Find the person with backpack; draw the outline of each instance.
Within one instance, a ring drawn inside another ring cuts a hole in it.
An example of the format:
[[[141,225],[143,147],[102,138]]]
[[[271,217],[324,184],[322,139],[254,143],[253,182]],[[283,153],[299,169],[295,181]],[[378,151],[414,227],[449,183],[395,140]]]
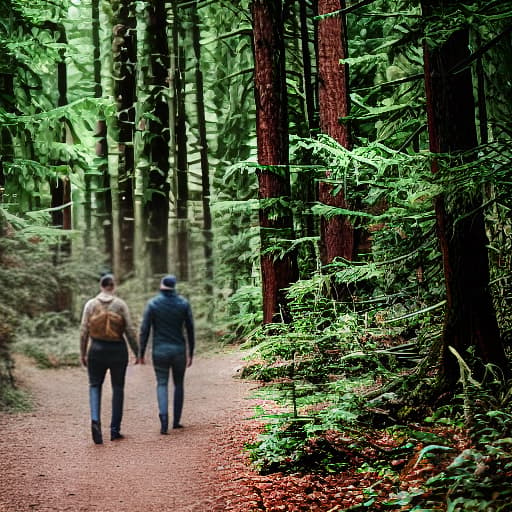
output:
[[[159,294],[149,300],[145,308],[139,334],[140,347],[139,360],[143,365],[145,352],[151,329],[152,331],[152,360],[157,383],[157,398],[161,430],[160,434],[167,434],[169,425],[168,402],[168,384],[171,369],[174,387],[173,406],[173,428],[182,428],[180,422],[184,398],[184,378],[186,368],[191,366],[195,347],[194,324],[191,307],[187,299],[175,292],[176,276],[168,275],[161,279]]]
[[[102,387],[107,371],[110,371],[112,390],[112,405],[110,431],[112,441],[124,438],[120,431],[123,411],[125,376],[129,359],[126,340],[136,357],[135,364],[139,363],[138,354],[139,347],[127,304],[121,299],[114,295],[115,289],[115,280],[113,274],[105,274],[100,279],[100,293],[86,303],[83,312],[80,327],[80,359],[82,364],[87,367],[89,383],[89,395],[92,437],[95,444],[103,444],[103,439],[101,425],[101,405]]]

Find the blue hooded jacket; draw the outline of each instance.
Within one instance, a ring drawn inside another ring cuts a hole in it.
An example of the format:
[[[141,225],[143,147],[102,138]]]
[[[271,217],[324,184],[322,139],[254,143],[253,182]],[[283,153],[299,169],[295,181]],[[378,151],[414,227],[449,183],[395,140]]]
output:
[[[193,357],[195,343],[193,318],[190,303],[182,296],[177,294],[175,290],[160,290],[159,294],[148,301],[144,313],[140,329],[140,358],[144,357],[151,329],[153,333],[153,354],[157,353],[163,355],[169,350],[175,350],[177,346],[185,350],[188,345],[189,357]],[[186,339],[183,332],[186,331]]]

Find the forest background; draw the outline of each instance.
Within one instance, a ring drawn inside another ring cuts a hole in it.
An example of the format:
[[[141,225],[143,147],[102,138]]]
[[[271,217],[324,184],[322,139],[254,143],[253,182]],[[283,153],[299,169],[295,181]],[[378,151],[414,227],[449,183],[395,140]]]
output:
[[[374,475],[388,491],[386,509],[427,510],[505,510],[511,493],[510,324],[511,280],[510,195],[512,67],[512,3],[507,1],[387,0],[250,1],[4,0],[0,20],[0,373],[3,407],[13,407],[20,401],[13,375],[12,350],[22,350],[47,365],[76,364],[76,345],[70,343],[83,302],[95,292],[100,271],[113,270],[137,311],[165,272],[176,272],[183,293],[192,298],[202,335],[221,343],[240,343],[251,352],[244,375],[263,382],[262,395],[281,404],[277,411],[259,411],[269,426],[249,449],[251,460],[262,473],[309,471]],[[372,483],[358,509],[377,510],[383,493]],[[414,469],[414,484],[400,487],[405,466]]]

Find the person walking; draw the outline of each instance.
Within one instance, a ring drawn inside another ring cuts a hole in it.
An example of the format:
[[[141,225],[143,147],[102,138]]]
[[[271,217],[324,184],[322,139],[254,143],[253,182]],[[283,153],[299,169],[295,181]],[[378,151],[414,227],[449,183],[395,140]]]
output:
[[[152,330],[152,358],[157,384],[157,398],[160,422],[160,434],[167,434],[169,424],[168,401],[168,386],[169,376],[171,369],[174,387],[173,408],[173,428],[183,428],[180,422],[183,407],[184,395],[184,379],[186,368],[191,366],[195,347],[194,324],[191,307],[187,299],[176,293],[176,276],[168,275],[161,279],[159,294],[150,299],[145,308],[139,334],[140,345],[139,360],[144,364],[144,356],[150,334]]]
[[[129,358],[126,340],[135,355],[135,363],[139,363],[138,354],[139,349],[136,337],[136,331],[132,324],[129,310],[127,304],[121,299],[115,295],[115,280],[113,274],[105,274],[100,279],[100,293],[85,304],[80,325],[80,355],[81,363],[87,367],[89,383],[89,395],[91,422],[91,430],[94,443],[99,444],[103,443],[101,424],[101,408],[102,386],[108,369],[110,373],[112,392],[112,403],[110,432],[112,441],[124,438],[120,431],[123,410],[125,377]]]

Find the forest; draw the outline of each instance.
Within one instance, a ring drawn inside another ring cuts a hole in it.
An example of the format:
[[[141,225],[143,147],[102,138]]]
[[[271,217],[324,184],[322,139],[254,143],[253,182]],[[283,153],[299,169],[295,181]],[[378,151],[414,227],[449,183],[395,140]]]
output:
[[[505,0],[2,0],[0,19],[0,407],[14,411],[24,399],[15,378],[14,352],[22,351],[47,367],[78,364],[76,333],[83,302],[95,292],[100,272],[113,271],[122,291],[137,304],[152,293],[163,274],[175,273],[182,291],[193,303],[201,337],[210,343],[241,348],[247,354],[242,377],[259,382],[258,394],[266,404],[254,413],[265,424],[258,436],[243,447],[253,468],[268,478],[258,510],[376,511],[381,510],[512,511],[512,422],[511,367],[512,335],[512,1]],[[361,490],[360,499],[332,490],[343,481]]]

